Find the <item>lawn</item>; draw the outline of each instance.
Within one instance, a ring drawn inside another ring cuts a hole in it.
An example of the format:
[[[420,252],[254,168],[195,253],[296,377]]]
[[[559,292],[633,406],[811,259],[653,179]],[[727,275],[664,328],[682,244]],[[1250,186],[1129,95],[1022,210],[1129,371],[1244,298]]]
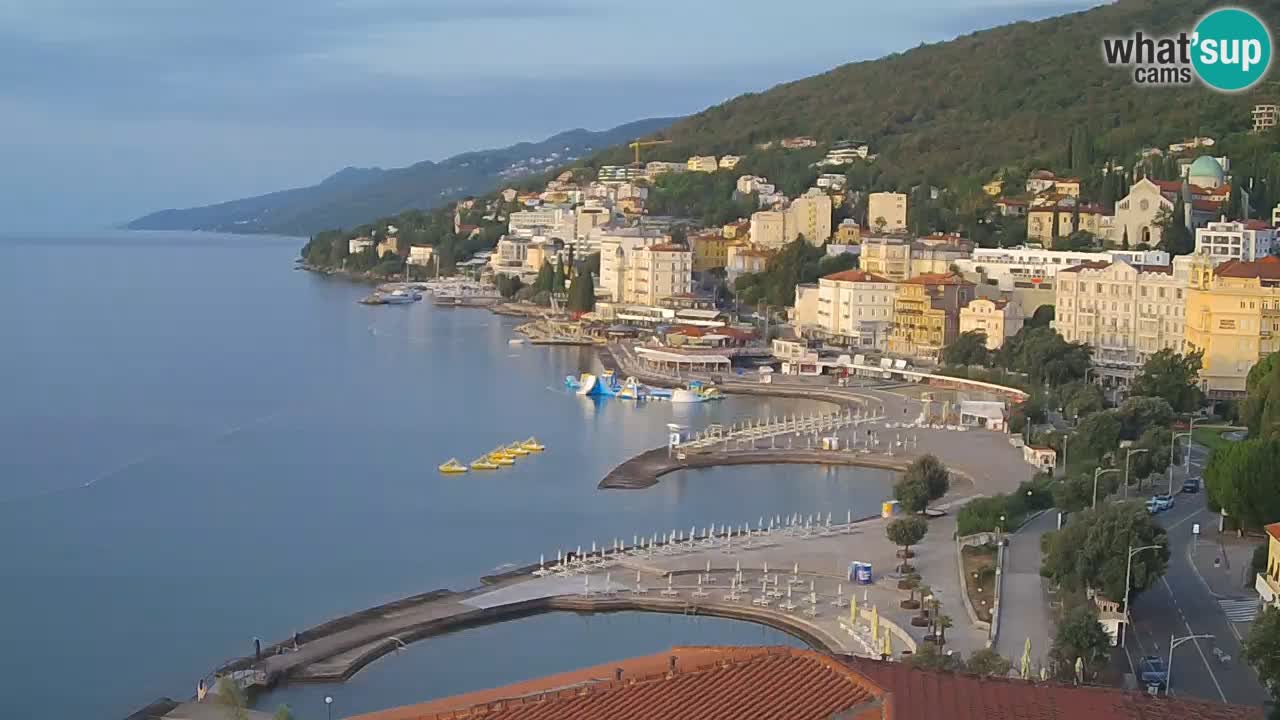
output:
[[[1233,442],[1222,437],[1222,433],[1232,429],[1226,426],[1218,426],[1216,427],[1198,427],[1193,430],[1193,438],[1195,442],[1208,448],[1214,450],[1231,444]]]

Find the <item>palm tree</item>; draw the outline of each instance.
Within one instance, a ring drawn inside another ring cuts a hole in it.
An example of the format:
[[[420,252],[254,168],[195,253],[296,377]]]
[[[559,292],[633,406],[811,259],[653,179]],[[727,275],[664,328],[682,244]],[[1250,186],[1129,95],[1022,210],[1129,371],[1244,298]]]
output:
[[[939,632],[938,644],[941,645],[945,644],[945,630],[949,628],[953,627],[953,619],[948,615],[941,615],[937,620],[937,625]]]

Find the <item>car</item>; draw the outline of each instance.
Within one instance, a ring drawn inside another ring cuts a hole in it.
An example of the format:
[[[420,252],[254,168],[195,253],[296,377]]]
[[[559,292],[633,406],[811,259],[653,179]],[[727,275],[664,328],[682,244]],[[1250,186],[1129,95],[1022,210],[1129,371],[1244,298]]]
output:
[[[1183,484],[1181,488],[1181,492],[1192,494],[1199,492],[1200,487],[1199,484],[1199,480],[1195,478],[1188,478]]]
[[[1157,656],[1144,656],[1138,661],[1137,668],[1139,678],[1144,686],[1163,688],[1167,680],[1167,670],[1164,660]]]
[[[1153,515],[1161,511],[1160,510],[1157,500],[1153,497],[1148,499],[1145,503],[1145,506],[1148,513]]]
[[[1174,505],[1174,498],[1170,495],[1156,495],[1153,499],[1156,503],[1157,511],[1163,511],[1171,509]]]

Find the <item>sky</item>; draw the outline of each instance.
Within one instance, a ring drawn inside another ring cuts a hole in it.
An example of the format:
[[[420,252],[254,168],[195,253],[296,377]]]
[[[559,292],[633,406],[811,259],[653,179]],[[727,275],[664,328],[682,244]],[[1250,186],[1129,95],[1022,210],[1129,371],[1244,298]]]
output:
[[[153,210],[200,205],[315,183],[346,165],[393,167],[546,136],[575,127],[603,129],[641,118],[690,114],[735,96],[863,60],[1018,20],[1040,19],[1097,5],[1097,0],[837,0],[789,4],[772,0],[113,0],[0,0],[0,228],[8,230],[75,230],[116,225]]]

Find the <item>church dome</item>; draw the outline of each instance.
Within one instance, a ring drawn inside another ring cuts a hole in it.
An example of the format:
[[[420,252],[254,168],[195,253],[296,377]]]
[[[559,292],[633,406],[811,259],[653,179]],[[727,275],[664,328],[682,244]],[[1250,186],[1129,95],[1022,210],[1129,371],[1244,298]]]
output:
[[[1190,166],[1187,179],[1191,184],[1203,187],[1214,188],[1222,186],[1225,182],[1225,175],[1221,166],[1215,159],[1209,156],[1200,156]]]

